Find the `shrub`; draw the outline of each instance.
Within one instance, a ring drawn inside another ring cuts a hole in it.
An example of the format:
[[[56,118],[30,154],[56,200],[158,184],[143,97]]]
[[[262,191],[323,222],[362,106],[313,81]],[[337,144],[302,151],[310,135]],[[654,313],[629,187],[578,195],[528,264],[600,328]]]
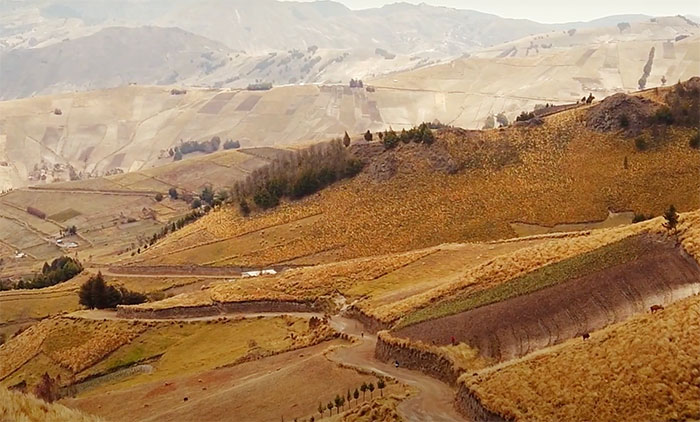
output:
[[[533,119],[535,116],[533,112],[527,112],[523,111],[520,115],[516,117],[516,121],[518,122],[523,121],[527,121]]]
[[[628,128],[630,123],[629,118],[627,115],[628,114],[622,114],[620,117],[620,126],[625,129]]]
[[[155,200],[158,202],[161,202],[164,198],[163,194],[159,193],[158,192],[155,196]]]
[[[177,190],[175,187],[171,187],[168,192],[169,195],[171,199],[176,200],[178,199],[179,195]]]
[[[689,144],[691,148],[696,149],[700,149],[700,132],[698,132],[690,139]]]
[[[369,129],[367,131],[364,136],[365,141],[370,142],[372,142],[373,138],[373,136]]]
[[[389,131],[384,133],[383,139],[382,141],[385,148],[386,149],[391,149],[395,147],[398,143],[399,142],[399,138],[396,133],[392,130]]]
[[[250,84],[247,86],[247,90],[252,91],[262,91],[271,90],[273,86],[272,83],[268,82],[263,82],[261,83],[256,83]]]
[[[223,150],[237,149],[241,146],[239,141],[235,141],[230,139],[225,142],[223,148],[225,149]]]
[[[192,202],[191,207],[193,209],[197,209],[201,208],[202,204],[202,202],[199,198],[195,198]]]
[[[674,118],[669,107],[664,106],[657,110],[653,117],[653,122],[659,124],[670,125],[674,123]]]
[[[640,151],[644,151],[648,149],[648,143],[645,137],[641,136],[635,139],[635,147]]]

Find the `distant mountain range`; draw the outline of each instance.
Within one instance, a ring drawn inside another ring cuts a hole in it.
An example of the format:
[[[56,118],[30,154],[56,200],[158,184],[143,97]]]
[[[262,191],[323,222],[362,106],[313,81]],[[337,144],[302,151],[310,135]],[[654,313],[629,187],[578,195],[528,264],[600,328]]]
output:
[[[279,84],[338,82],[413,69],[456,58],[476,51],[538,33],[648,21],[650,17],[642,15],[611,16],[593,21],[551,25],[520,19],[508,19],[476,11],[400,3],[373,9],[354,11],[336,2],[283,2],[272,0],[214,0],[203,2],[192,0],[109,0],[99,1],[77,0],[0,0],[0,99],[11,99],[57,92],[115,87],[129,83],[166,85],[181,84],[221,87],[246,87],[249,83],[264,82]]]

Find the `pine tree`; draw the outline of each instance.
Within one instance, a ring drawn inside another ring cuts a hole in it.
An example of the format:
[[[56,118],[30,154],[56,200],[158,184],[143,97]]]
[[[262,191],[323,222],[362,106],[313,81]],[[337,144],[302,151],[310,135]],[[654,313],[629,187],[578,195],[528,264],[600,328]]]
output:
[[[346,130],[344,135],[343,142],[343,143],[346,148],[350,146],[351,142],[351,139],[349,135]]]
[[[381,396],[383,397],[383,390],[386,386],[385,382],[384,380],[380,378],[377,383],[377,386],[380,391]]]

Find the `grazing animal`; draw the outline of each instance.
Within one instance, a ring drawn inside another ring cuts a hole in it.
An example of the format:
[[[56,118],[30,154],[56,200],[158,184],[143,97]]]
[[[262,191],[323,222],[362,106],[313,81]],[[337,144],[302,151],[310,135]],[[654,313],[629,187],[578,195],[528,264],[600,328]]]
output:
[[[650,309],[652,313],[654,313],[658,311],[664,310],[664,307],[661,305],[652,305]]]
[[[582,338],[584,341],[590,338],[590,334],[588,333],[584,333],[582,336]]]

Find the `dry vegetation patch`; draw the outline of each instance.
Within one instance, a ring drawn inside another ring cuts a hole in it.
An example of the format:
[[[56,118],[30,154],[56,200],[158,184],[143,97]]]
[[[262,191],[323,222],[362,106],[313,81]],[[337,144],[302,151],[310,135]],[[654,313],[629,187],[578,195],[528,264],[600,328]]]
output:
[[[695,296],[677,303],[658,313],[647,313],[592,334],[590,341],[572,340],[561,346],[474,377],[470,374],[463,377],[462,382],[477,395],[484,405],[508,418],[519,420],[559,421],[616,420],[623,414],[628,421],[695,420],[700,418],[700,335],[700,297]]]
[[[85,414],[77,410],[70,409],[57,403],[49,404],[37,398],[0,388],[0,420],[4,421],[23,422],[42,422],[46,421],[57,422],[99,422],[104,419],[94,416]]]

